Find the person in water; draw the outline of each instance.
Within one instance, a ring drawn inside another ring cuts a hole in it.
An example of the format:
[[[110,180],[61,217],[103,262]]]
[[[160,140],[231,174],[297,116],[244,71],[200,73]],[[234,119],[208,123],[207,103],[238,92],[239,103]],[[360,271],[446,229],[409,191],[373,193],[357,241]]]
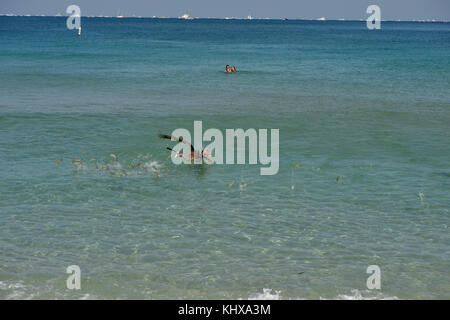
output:
[[[236,66],[232,66],[231,71],[233,73],[238,72],[235,67]]]
[[[181,137],[172,136],[168,135],[164,135],[160,134],[159,137],[165,139],[173,140],[177,141],[182,142],[190,147],[190,152],[189,156],[185,156],[182,152],[177,152],[171,148],[167,147],[168,150],[175,152],[178,157],[182,157],[185,160],[190,162],[191,161],[196,159],[204,159],[210,162],[212,162],[212,160],[208,157],[210,156],[210,152],[208,148],[203,149],[201,152],[197,152],[192,145],[192,144],[185,140]]]
[[[230,66],[228,65],[226,65],[225,73],[230,73],[233,71],[230,70]]]

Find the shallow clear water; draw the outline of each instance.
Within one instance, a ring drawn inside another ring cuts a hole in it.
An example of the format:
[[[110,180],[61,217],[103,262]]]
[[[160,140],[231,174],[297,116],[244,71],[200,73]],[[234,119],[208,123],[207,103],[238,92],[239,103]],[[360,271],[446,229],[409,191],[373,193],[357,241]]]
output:
[[[450,298],[449,210],[450,206],[450,126],[450,25],[445,23],[383,23],[380,31],[367,31],[364,22],[254,21],[82,18],[83,36],[65,28],[65,18],[0,17],[0,294],[0,298],[120,298],[125,299],[196,298],[280,298],[284,299],[355,298]],[[178,127],[193,130],[193,120],[203,120],[203,128],[280,128],[280,170],[276,176],[260,176],[259,165],[176,166],[169,160],[166,146],[175,144],[158,138],[159,133],[169,134]],[[81,267],[81,291],[67,290],[65,269],[73,263]],[[366,290],[366,267],[375,264],[381,268],[381,290]],[[231,75],[223,74],[225,64],[236,65],[240,73]],[[71,158],[82,158],[83,166],[73,166]],[[109,153],[119,157],[116,163]]]

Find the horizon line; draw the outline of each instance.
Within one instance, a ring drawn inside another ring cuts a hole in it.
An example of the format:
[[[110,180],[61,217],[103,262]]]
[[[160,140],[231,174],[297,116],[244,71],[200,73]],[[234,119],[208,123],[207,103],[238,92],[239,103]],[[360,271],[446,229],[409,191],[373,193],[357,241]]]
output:
[[[168,19],[191,20],[211,19],[220,20],[267,20],[298,21],[344,21],[357,22],[366,21],[366,19],[356,19],[334,18],[330,18],[328,19],[324,17],[314,18],[282,18],[260,17],[222,17],[191,17],[191,19],[185,19],[181,17],[161,16],[136,16],[138,15],[127,16],[89,15],[84,16],[80,16],[83,18],[113,18],[122,19],[126,18],[145,19]],[[43,14],[24,14],[4,13],[0,13],[0,16],[7,17],[69,17],[69,15],[57,14],[49,14],[51,15]],[[432,19],[431,18],[425,19],[421,19],[403,20],[398,18],[396,19],[391,19],[381,20],[381,22],[442,22],[446,23],[450,22],[450,20]]]

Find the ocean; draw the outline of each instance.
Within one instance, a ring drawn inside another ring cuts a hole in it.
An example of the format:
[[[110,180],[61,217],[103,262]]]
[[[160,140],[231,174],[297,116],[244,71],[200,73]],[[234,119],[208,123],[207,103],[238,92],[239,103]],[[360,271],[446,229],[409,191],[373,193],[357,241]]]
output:
[[[450,23],[382,22],[381,30],[368,30],[363,21],[333,21],[98,18],[81,18],[82,36],[66,28],[66,17],[0,17],[0,299],[450,299],[450,145]],[[260,175],[260,165],[175,165],[168,157],[175,142],[159,139],[158,134],[169,134],[178,127],[193,131],[194,121],[202,121],[204,129],[279,129],[279,173],[269,176]],[[67,289],[67,266],[80,266],[81,290]],[[368,266],[379,266],[381,289],[368,289]],[[225,64],[237,66],[238,74],[224,74]]]

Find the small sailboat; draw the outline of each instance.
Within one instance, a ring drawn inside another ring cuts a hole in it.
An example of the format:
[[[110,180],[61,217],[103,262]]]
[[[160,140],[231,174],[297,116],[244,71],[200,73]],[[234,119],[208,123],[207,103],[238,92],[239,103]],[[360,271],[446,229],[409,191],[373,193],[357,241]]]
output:
[[[188,11],[187,9],[186,12],[186,13],[180,17],[178,18],[182,19],[191,20],[189,19],[194,19],[193,17],[189,16]]]

